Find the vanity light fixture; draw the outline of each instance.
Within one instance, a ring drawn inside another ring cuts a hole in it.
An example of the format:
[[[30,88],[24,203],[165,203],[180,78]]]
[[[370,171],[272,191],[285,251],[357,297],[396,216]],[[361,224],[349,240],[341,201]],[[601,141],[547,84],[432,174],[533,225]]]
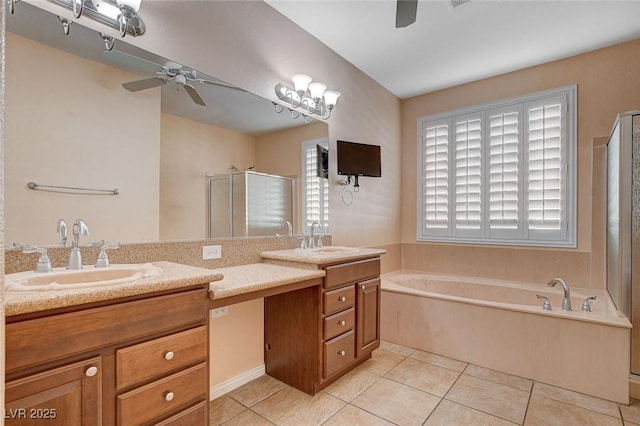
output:
[[[134,36],[139,36],[144,34],[146,28],[142,19],[138,14],[142,0],[47,0],[53,3],[72,11],[76,19],[85,16],[118,30],[123,38],[127,34]],[[69,34],[69,28],[71,21],[65,18],[60,18],[65,34]],[[9,4],[9,10],[13,15],[16,3],[20,0],[8,0]]]
[[[305,74],[297,74],[292,77],[293,89],[280,83],[275,86],[275,92],[279,99],[290,104],[294,108],[302,108],[312,115],[316,115],[323,119],[328,119],[340,96],[340,92],[333,90],[327,90],[327,85],[319,82],[313,82],[311,77]],[[286,107],[274,103],[276,112],[281,113]],[[293,118],[297,118],[299,114],[289,108]],[[303,113],[306,121],[308,115]]]

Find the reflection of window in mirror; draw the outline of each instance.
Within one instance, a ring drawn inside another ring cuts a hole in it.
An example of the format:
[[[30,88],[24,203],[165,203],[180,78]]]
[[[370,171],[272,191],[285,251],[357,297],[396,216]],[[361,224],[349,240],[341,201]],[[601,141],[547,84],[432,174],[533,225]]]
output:
[[[328,151],[328,139],[324,138],[306,141],[302,143],[301,176],[301,195],[302,231],[306,233],[310,232],[310,227],[314,221],[321,223],[324,228],[324,232],[328,234],[329,216],[329,191],[328,178],[322,176],[327,163],[322,158],[322,149],[318,149],[318,145]]]

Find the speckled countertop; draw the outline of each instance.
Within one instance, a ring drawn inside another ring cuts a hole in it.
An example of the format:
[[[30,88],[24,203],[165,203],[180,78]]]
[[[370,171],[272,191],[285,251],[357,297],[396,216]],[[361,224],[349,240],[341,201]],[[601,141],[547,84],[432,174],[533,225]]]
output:
[[[216,269],[216,271],[225,277],[221,280],[210,283],[210,300],[216,300],[237,295],[244,294],[321,277],[325,277],[325,271],[318,269],[305,269],[287,266],[263,263],[250,264]]]
[[[220,271],[189,266],[170,262],[150,262],[162,270],[162,275],[104,287],[78,288],[66,290],[46,291],[25,291],[15,292],[9,291],[5,292],[5,315],[9,316],[78,305],[94,302],[127,297],[137,295],[186,287],[223,279]]]
[[[298,264],[324,265],[369,258],[379,256],[386,253],[384,249],[355,248],[336,246],[331,246],[320,249],[311,250],[295,249],[268,251],[262,252],[261,256],[268,260],[273,260],[291,262]]]

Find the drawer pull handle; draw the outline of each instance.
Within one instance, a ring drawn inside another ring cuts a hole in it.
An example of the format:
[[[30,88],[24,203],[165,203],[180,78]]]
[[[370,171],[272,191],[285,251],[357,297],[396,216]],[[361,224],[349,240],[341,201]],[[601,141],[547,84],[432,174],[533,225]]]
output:
[[[173,392],[167,392],[164,397],[165,401],[169,402],[173,400],[175,395],[174,394]]]
[[[98,372],[98,368],[96,366],[92,366],[88,368],[87,368],[85,372],[85,374],[87,377],[91,377],[95,376]]]
[[[339,352],[338,350],[338,355],[343,356],[343,357],[346,356],[346,351],[344,350],[340,350]]]
[[[346,325],[346,321],[345,320],[341,320],[339,323],[340,326],[344,326]]]
[[[169,361],[173,359],[174,357],[174,353],[173,351],[169,351],[165,353],[164,358],[165,360]]]
[[[346,302],[347,299],[346,296],[342,296],[337,299],[341,302]]]

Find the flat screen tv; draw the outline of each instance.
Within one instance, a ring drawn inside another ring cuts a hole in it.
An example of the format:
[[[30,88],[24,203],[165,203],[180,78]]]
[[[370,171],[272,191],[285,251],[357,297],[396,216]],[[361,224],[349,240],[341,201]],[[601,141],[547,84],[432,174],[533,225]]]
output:
[[[337,140],[337,166],[339,175],[356,176],[381,177],[381,149],[379,145],[371,145]]]
[[[316,145],[317,151],[317,176],[323,178],[328,178],[328,149],[318,144]]]

